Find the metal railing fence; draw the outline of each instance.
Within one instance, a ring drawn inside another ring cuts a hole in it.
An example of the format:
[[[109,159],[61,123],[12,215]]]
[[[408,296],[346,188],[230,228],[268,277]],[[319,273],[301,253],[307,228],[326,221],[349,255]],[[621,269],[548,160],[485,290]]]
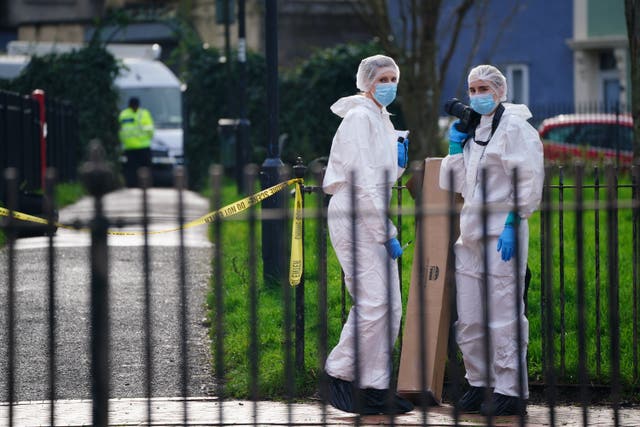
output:
[[[607,385],[607,397],[614,414],[612,425],[624,425],[619,415],[622,395],[638,388],[638,290],[640,202],[640,169],[636,164],[624,176],[611,166],[589,172],[580,164],[568,168],[547,167],[543,203],[530,222],[529,267],[533,276],[528,291],[526,312],[530,326],[528,359],[531,388],[545,389],[542,405],[547,407],[546,423],[557,425],[556,409],[562,402],[563,387],[571,383],[579,389],[583,425],[588,425],[595,384]],[[311,283],[308,277],[292,291],[285,277],[281,278],[283,391],[288,410],[280,422],[289,425],[305,424],[293,411],[297,380],[311,370],[321,373],[338,332],[330,329],[330,316],[342,316],[343,323],[349,308],[355,316],[363,309],[358,303],[364,284],[354,283],[352,301],[342,285],[340,308],[328,305],[328,295],[340,285],[329,280],[334,257],[329,255],[327,229],[327,199],[318,186],[304,184],[303,220],[314,227],[306,227],[305,261],[315,260],[313,281],[318,295],[304,296]],[[92,424],[108,425],[111,370],[107,339],[113,319],[109,319],[109,250],[106,230],[123,222],[105,217],[102,199],[112,184],[110,172],[96,153],[83,170],[83,178],[94,200],[95,216],[84,225],[91,229],[91,261],[90,337]],[[258,237],[260,216],[292,218],[290,211],[265,213],[252,206],[245,215],[233,219],[248,224],[248,240],[233,243],[246,246],[248,331],[246,335],[248,395],[253,404],[249,424],[260,425],[264,416],[257,401],[263,397],[259,383],[261,348],[259,331],[264,320],[259,315],[261,284],[258,279]],[[224,337],[229,330],[223,273],[226,249],[222,235],[229,220],[216,216],[210,226],[214,242],[212,288],[214,302],[212,324],[213,375],[216,380],[217,413],[211,413],[210,425],[225,425],[227,393],[228,360]],[[21,255],[14,250],[19,223],[10,216],[1,219],[7,234],[6,263],[1,279],[6,302],[3,320],[2,387],[9,425],[13,425],[14,405],[17,401],[15,367],[24,362],[16,352],[17,329],[16,295],[20,290],[20,278],[16,276],[16,265]],[[387,213],[397,220],[400,241],[408,240],[406,233],[423,236],[424,223],[432,217],[446,218],[449,230],[448,252],[453,258],[459,200],[449,196],[447,204],[423,205],[420,193],[412,204],[402,197],[407,187],[397,185],[395,203]],[[50,403],[50,424],[54,424],[57,403],[56,384],[62,374],[55,369],[61,355],[56,353],[56,260],[60,256],[50,235],[47,255],[48,277],[42,290],[48,295],[47,370],[48,385],[42,397]],[[190,331],[187,320],[187,259],[181,227],[177,277],[178,285],[179,359],[183,425],[190,423],[189,374]],[[139,368],[144,370],[146,413],[144,422],[152,423],[154,415],[152,382],[156,371],[153,353],[150,287],[151,266],[146,236],[140,269],[144,291],[144,357]],[[426,388],[426,356],[430,351],[426,306],[419,304],[419,316],[420,379],[422,386],[415,401],[420,404],[415,411],[419,425],[430,425],[440,411],[430,409],[432,391]],[[454,322],[449,333],[449,362],[445,380],[444,401],[453,404],[462,395],[464,379],[452,339],[456,334]],[[489,338],[489,325],[495,309],[487,304],[491,283],[485,250],[482,284],[486,375],[490,378],[489,352],[494,344]],[[367,390],[359,388],[362,344],[357,337],[354,341],[355,366],[353,373],[355,408],[361,410]],[[327,425],[332,414],[327,402],[328,378],[320,373],[317,378],[320,424]],[[223,169],[211,169],[212,209],[222,208]],[[15,209],[19,180],[14,171],[6,174],[8,209]],[[139,223],[146,233],[150,221],[146,206],[149,177],[142,173],[143,216],[126,224]],[[442,273],[449,277],[446,286],[452,315],[455,311],[454,263],[449,262]],[[351,207],[343,213],[350,224],[358,222],[359,208],[355,189],[351,188]],[[393,401],[398,367],[396,358],[391,358],[391,385],[385,393],[387,405]],[[483,246],[488,243],[487,218],[494,209],[507,209],[486,204],[478,213],[484,228]],[[183,209],[183,181],[177,176],[179,226],[187,222]],[[405,342],[395,343],[390,329],[385,339],[389,354],[398,354]],[[299,177],[311,176],[321,183],[322,169],[314,169],[310,175],[300,163],[294,173]],[[258,171],[254,165],[246,169],[247,191],[254,188]],[[430,271],[422,264],[417,267],[417,284],[427,283]],[[304,355],[307,347],[314,347],[318,364],[307,366]],[[426,243],[416,236],[414,258],[421,259]],[[463,423],[462,415],[454,404],[449,414],[454,425]],[[516,324],[515,346],[523,350],[522,324]],[[310,317],[304,301],[316,299],[316,316]],[[400,415],[389,414],[382,422],[401,425]],[[49,225],[53,229],[53,206],[44,206]],[[514,421],[524,426],[531,416],[521,412]],[[428,287],[418,285],[418,299],[423,302]],[[474,420],[491,425],[497,421],[490,415]],[[351,241],[358,241],[359,228],[351,226]],[[517,311],[525,294],[514,292]],[[48,176],[46,192],[52,193],[54,178]],[[522,255],[516,237],[515,266]],[[517,283],[525,282],[518,268],[513,272]],[[516,366],[521,379],[525,368],[521,362]],[[352,422],[359,425],[365,421],[356,415]],[[519,384],[520,398],[524,399],[523,383]],[[390,283],[390,262],[385,280]],[[354,337],[361,336],[356,322]],[[354,260],[360,248],[353,246]],[[392,294],[387,291],[386,300],[388,305]]]
[[[46,152],[44,160],[41,155],[41,136],[40,107],[38,102],[34,97],[0,90],[0,171],[10,167],[16,168],[20,174],[18,178],[21,190],[26,191],[45,190],[41,187],[44,180],[42,166],[44,161],[47,167],[56,168],[59,183],[77,179],[78,121],[76,112],[70,102],[46,97],[44,104],[46,125],[43,130],[46,136]],[[4,187],[0,191],[0,200],[5,200]]]

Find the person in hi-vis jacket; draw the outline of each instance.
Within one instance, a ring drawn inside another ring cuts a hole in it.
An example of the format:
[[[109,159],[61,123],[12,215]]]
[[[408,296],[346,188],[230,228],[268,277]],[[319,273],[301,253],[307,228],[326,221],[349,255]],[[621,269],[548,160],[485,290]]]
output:
[[[142,167],[151,167],[151,144],[154,132],[154,123],[150,112],[146,109],[140,107],[140,101],[136,96],[129,99],[128,107],[119,114],[119,125],[120,123],[119,137],[126,161],[124,168],[125,182],[128,187],[135,187],[137,182],[137,170]]]
[[[341,410],[366,414],[407,412],[414,408],[410,402],[396,395],[390,407],[386,401],[391,379],[390,362],[389,322],[391,322],[392,340],[397,338],[402,312],[397,263],[397,258],[402,255],[402,248],[396,236],[397,230],[386,214],[393,185],[406,169],[408,158],[408,139],[400,141],[385,107],[395,99],[400,73],[394,59],[381,55],[376,55],[361,60],[355,80],[360,94],[341,98],[331,106],[332,112],[341,117],[342,121],[334,137],[323,182],[323,190],[332,196],[328,208],[328,224],[331,242],[344,273],[346,286],[354,302],[343,329],[338,343],[328,356],[325,367],[329,391],[328,399],[331,404]],[[356,207],[355,228],[356,242],[352,239],[352,187],[355,191]],[[358,352],[356,361],[355,326],[357,322]],[[362,397],[360,405],[355,399],[356,394]],[[392,297],[388,301],[388,288]]]

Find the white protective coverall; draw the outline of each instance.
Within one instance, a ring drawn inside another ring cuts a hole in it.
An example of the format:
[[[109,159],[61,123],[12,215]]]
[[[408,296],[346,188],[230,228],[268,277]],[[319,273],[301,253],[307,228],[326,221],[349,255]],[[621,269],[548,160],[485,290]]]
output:
[[[457,341],[462,353],[469,385],[478,387],[495,387],[494,392],[509,396],[519,396],[515,267],[515,256],[505,263],[496,248],[499,235],[503,231],[508,211],[514,209],[513,169],[517,167],[518,183],[518,213],[521,219],[519,228],[520,274],[519,292],[523,295],[529,236],[527,219],[537,208],[541,199],[544,178],[543,149],[538,133],[527,121],[532,115],[526,106],[504,103],[505,110],[495,133],[487,145],[483,146],[474,141],[487,141],[490,137],[493,115],[483,115],[475,133],[475,140],[468,140],[461,154],[447,155],[441,164],[440,187],[449,190],[450,171],[453,171],[454,191],[462,194],[464,201],[460,216],[460,236],[455,244],[457,305],[458,319],[456,323]],[[489,206],[487,251],[488,265],[489,324],[491,341],[490,384],[486,384],[486,373],[483,316],[483,230],[481,209],[483,201],[481,183],[482,169],[486,170],[487,201]],[[528,340],[528,321],[524,313],[524,301],[519,298],[523,341],[520,355],[524,369],[523,382],[524,398],[528,398],[526,359]]]
[[[360,94],[342,98],[332,105],[331,110],[343,119],[334,137],[323,183],[324,192],[332,195],[328,209],[328,225],[331,242],[344,272],[346,286],[351,296],[356,296],[357,320],[352,307],[342,331],[339,342],[327,358],[325,370],[329,375],[347,381],[354,381],[356,361],[354,333],[354,325],[357,321],[360,388],[389,389],[390,374],[389,335],[388,322],[390,317],[393,342],[398,334],[402,310],[400,295],[397,262],[391,259],[384,245],[386,241],[397,235],[397,230],[386,214],[393,184],[405,171],[397,165],[397,136],[386,109],[378,106],[370,99]],[[356,187],[356,242],[352,240],[352,218],[351,183]],[[390,286],[391,301],[388,301],[387,286]],[[356,174],[352,183],[351,177],[352,170]],[[353,287],[358,284],[357,295]]]

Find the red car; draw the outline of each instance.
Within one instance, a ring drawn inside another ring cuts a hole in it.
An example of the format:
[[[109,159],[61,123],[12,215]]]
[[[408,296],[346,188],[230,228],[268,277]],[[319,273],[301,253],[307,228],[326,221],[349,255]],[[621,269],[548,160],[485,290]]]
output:
[[[599,161],[610,159],[615,162],[618,151],[619,153],[619,165],[631,165],[633,157],[632,147],[633,139],[633,124],[632,117],[626,113],[620,115],[600,113],[596,114],[572,114],[560,115],[546,119],[540,124],[538,130],[543,142],[545,159],[552,160],[566,161],[575,158],[580,158],[591,161]]]

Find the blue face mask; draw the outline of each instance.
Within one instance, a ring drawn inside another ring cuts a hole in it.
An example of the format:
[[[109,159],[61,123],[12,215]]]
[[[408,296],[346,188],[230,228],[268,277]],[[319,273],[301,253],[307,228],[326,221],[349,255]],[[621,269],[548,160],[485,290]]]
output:
[[[470,107],[479,114],[484,115],[491,113],[496,107],[496,103],[491,93],[485,93],[487,94],[482,94],[470,96]]]
[[[385,107],[392,103],[396,97],[397,89],[397,83],[377,83],[375,92],[374,96],[378,103]]]

